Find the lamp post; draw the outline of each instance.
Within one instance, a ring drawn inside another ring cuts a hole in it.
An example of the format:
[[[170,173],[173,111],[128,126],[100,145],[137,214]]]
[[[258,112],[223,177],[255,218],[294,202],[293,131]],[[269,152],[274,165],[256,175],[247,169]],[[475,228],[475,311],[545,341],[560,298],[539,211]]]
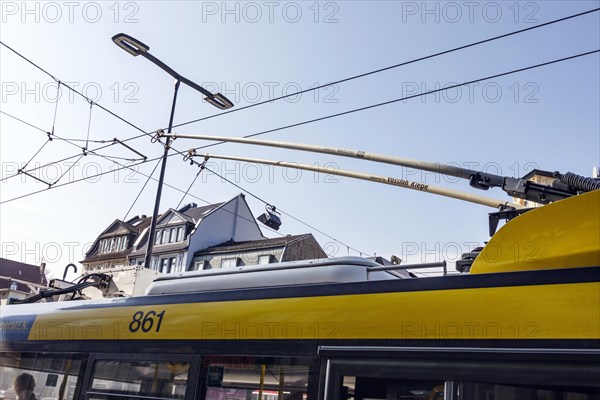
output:
[[[168,133],[171,133],[178,91],[180,84],[183,83],[188,86],[203,94],[207,102],[222,110],[233,107],[233,105],[226,97],[219,93],[213,94],[197,84],[179,74],[160,60],[149,53],[149,46],[130,36],[122,33],[120,33],[112,37],[113,42],[123,50],[134,56],[140,55],[150,61],[175,78],[175,82],[174,91],[168,129]],[[151,260],[152,252],[155,240],[156,226],[161,197],[167,158],[171,143],[173,139],[168,137],[164,146],[164,151],[161,163],[161,168],[155,202],[148,239],[145,260],[145,268],[151,268]]]

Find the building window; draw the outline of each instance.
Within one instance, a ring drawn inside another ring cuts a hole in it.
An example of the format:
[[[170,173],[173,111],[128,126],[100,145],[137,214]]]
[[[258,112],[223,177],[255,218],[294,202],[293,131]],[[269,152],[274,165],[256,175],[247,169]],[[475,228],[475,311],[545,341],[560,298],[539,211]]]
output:
[[[179,242],[183,241],[183,235],[184,231],[183,227],[178,227],[177,230],[177,241]]]
[[[163,244],[167,242],[167,230],[165,229],[161,231],[161,244]]]
[[[238,266],[239,260],[239,258],[223,258],[221,262],[221,268],[234,268],[234,267]]]
[[[161,231],[157,230],[155,233],[155,243],[153,244],[158,245],[160,243],[161,233]]]
[[[209,262],[208,260],[203,260],[199,261],[195,261],[192,266],[191,265],[190,271],[207,270],[212,269],[212,267]]]
[[[175,262],[176,258],[174,257],[168,257],[170,258],[165,258],[161,259],[159,270],[159,272],[166,274],[167,274],[172,272],[175,266]]]
[[[169,243],[172,243],[176,241],[176,229],[174,228],[170,228],[169,237]]]
[[[269,254],[270,255],[262,255],[258,257],[258,263],[259,265],[272,263],[272,258],[273,256]]]

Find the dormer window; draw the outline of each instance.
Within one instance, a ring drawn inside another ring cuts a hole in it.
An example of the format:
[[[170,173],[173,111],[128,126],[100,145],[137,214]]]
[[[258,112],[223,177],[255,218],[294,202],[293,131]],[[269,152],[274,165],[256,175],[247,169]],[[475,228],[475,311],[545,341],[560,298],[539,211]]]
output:
[[[184,241],[185,237],[185,226],[179,226],[177,227],[172,227],[161,229],[157,229],[155,239],[155,245],[180,242]]]
[[[239,264],[240,259],[237,257],[233,258],[225,258],[221,260],[221,268],[224,269],[237,267]]]
[[[120,236],[118,237],[114,237],[101,240],[98,249],[98,253],[109,253],[122,251],[127,248],[127,236]]]

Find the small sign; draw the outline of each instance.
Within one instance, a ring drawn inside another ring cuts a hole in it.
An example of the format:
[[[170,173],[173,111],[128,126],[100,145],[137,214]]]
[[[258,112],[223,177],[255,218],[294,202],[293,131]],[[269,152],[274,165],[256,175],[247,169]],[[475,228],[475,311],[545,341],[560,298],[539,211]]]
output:
[[[221,387],[222,385],[224,374],[224,367],[222,366],[209,366],[208,370],[207,381],[207,387]]]

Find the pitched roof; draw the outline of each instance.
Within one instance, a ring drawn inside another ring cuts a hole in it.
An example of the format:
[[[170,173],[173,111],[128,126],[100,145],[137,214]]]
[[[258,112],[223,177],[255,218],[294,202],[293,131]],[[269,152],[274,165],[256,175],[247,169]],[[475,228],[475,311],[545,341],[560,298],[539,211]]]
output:
[[[217,203],[199,207],[191,207],[187,208],[188,206],[182,207],[186,210],[182,212],[172,209],[170,209],[158,217],[158,221],[159,221],[170,212],[180,216],[186,221],[195,225],[199,222],[198,221],[211,212],[225,204],[225,202]],[[135,251],[130,254],[132,256],[138,256],[146,253],[147,241],[149,230],[149,229],[143,232],[143,236]],[[167,248],[165,251],[165,247],[161,248],[160,246],[167,246],[167,244],[161,245],[155,245],[152,252],[179,250],[185,248],[187,245],[187,241],[170,244],[178,248]],[[147,226],[150,226],[149,222]]]
[[[195,224],[203,217],[207,214],[226,203],[222,203],[210,204],[205,206],[199,207],[184,207],[185,211],[182,212],[174,209],[170,209],[166,212],[159,216],[158,221],[159,226],[161,220],[170,213],[172,213],[178,216],[187,222]]]
[[[196,224],[202,217],[219,207],[226,203],[225,202],[218,203],[200,207],[195,207],[189,209],[182,213],[192,218]]]
[[[293,242],[307,238],[312,234],[302,234],[300,235],[290,235],[282,237],[248,241],[240,242],[236,242],[230,241],[195,252],[194,256],[204,255],[217,253],[236,252],[241,251],[263,249],[277,247],[283,247]]]
[[[99,254],[97,253],[85,258],[85,259],[79,262],[83,263],[89,263],[105,261],[112,260],[121,260],[126,258],[131,252],[131,248],[125,250],[117,252],[103,253]]]
[[[95,240],[93,244],[85,255],[85,259],[79,262],[84,263],[96,262],[114,259],[125,258],[130,253],[132,248],[130,247],[122,251],[102,254],[98,254],[99,244],[100,240],[108,238],[115,237],[131,233],[138,236],[146,227],[150,225],[151,217],[142,216],[135,225],[130,224],[131,220],[125,222],[117,219],[110,224]],[[119,227],[115,230],[111,230],[115,225],[116,223]]]
[[[40,266],[20,262],[3,258],[0,258],[0,276],[3,276],[29,282],[40,285],[47,285],[47,280]],[[4,279],[0,279],[0,289],[9,287],[8,281]],[[29,292],[25,285],[19,283],[17,289],[24,291]]]
[[[141,230],[150,224],[151,218],[143,216],[135,226],[131,224],[118,219],[114,220],[101,234],[99,237],[108,237],[119,234],[133,233],[140,234]],[[119,227],[115,230],[110,230],[116,225]]]

